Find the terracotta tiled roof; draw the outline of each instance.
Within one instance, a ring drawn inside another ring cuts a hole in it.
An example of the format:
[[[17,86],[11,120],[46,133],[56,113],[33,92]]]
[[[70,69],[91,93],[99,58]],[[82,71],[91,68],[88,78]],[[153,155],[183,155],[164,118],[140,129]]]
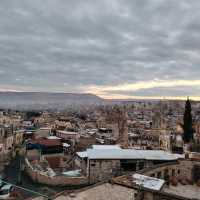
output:
[[[60,140],[54,139],[49,139],[51,140],[47,139],[40,139],[37,141],[40,145],[51,146],[61,146],[62,144]]]

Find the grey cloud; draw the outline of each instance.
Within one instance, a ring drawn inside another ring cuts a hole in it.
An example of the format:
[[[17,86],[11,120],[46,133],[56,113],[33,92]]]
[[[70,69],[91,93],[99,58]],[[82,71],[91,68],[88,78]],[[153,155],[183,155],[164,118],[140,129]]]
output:
[[[39,0],[2,0],[0,8],[0,72],[0,85],[10,85],[14,89],[20,87],[36,90],[50,91],[54,90],[65,91],[82,91],[82,86],[99,85],[113,85],[127,83],[134,83],[138,81],[148,81],[156,78],[164,80],[189,79],[199,79],[200,69],[200,59],[198,56],[200,49],[200,35],[199,37],[200,24],[199,20],[200,16],[199,10],[200,6],[200,2],[184,0],[180,1],[168,0],[108,0],[99,1],[95,0],[76,1],[68,0],[49,0],[45,1]],[[173,91],[170,89],[173,95],[179,95],[179,88]]]

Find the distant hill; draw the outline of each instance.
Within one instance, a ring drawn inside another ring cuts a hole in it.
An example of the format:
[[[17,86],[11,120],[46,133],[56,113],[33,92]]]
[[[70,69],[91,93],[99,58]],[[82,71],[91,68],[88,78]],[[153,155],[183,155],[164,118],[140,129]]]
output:
[[[73,93],[55,93],[35,92],[0,92],[0,108],[20,109],[62,109],[66,108],[70,106],[92,105],[96,105],[103,104],[104,100],[101,98],[95,95],[91,94],[87,94],[81,93],[83,94]]]

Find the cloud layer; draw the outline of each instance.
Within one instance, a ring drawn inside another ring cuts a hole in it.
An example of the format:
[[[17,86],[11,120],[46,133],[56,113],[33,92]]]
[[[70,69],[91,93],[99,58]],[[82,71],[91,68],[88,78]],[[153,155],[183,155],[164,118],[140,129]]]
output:
[[[168,0],[79,0],[33,0],[2,0],[0,8],[0,86],[2,90],[66,92],[93,92],[105,97],[135,97],[186,96],[190,95],[196,97],[200,96],[200,29],[200,2],[184,0],[180,1]],[[142,83],[144,87],[135,88]]]

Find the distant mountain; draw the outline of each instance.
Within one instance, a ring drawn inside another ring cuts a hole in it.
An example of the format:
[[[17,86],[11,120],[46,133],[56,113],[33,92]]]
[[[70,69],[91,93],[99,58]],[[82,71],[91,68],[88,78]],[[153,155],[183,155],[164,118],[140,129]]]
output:
[[[92,94],[78,93],[55,93],[35,92],[0,92],[0,108],[20,109],[62,109],[66,108],[70,106],[93,105],[97,105],[102,104],[104,103],[104,99]]]

